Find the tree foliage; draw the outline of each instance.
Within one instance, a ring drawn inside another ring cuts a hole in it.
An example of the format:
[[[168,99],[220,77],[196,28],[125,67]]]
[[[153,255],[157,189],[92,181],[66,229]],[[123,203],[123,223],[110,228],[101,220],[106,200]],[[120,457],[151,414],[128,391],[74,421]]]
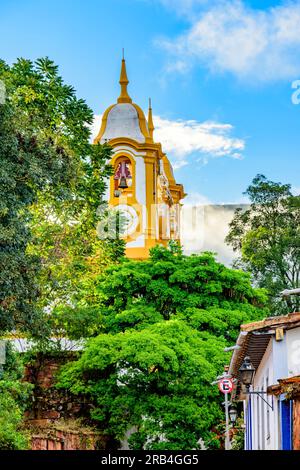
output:
[[[232,245],[233,249],[241,252],[239,263],[244,269],[252,273],[253,280],[259,286],[268,289],[270,296],[270,306],[272,315],[287,313],[300,310],[300,297],[288,298],[283,301],[279,295],[282,290],[300,287],[300,196],[292,196],[290,185],[278,183],[267,180],[265,176],[259,174],[245,192],[249,196],[251,203],[250,208],[245,211],[238,209],[230,225],[230,231],[227,237],[227,242]]]
[[[0,381],[0,450],[21,450],[29,448],[29,433],[23,429],[23,416],[26,408],[30,402],[31,392],[32,388],[30,384],[21,381],[23,372],[23,367],[19,357],[12,349],[8,343],[7,345],[6,362],[3,375]]]
[[[104,179],[111,172],[106,160],[110,155],[110,148],[90,144],[90,125],[93,119],[93,112],[82,99],[78,99],[74,89],[64,83],[58,72],[58,67],[46,57],[33,62],[20,58],[12,67],[0,61],[0,78],[6,85],[6,102],[0,106],[0,332],[10,331],[15,328],[37,334],[44,334],[45,323],[41,316],[43,301],[38,306],[36,301],[46,294],[50,284],[60,283],[58,271],[63,267],[57,261],[59,253],[76,238],[83,248],[83,256],[73,264],[79,264],[84,256],[85,239],[80,235],[84,231],[86,237],[91,235],[91,225],[96,217],[96,199],[99,206],[105,186]],[[48,270],[48,279],[41,267],[41,254],[43,258],[42,267],[51,265],[56,267]],[[88,223],[83,219],[88,211]],[[55,224],[51,220],[60,221]]]
[[[124,331],[128,328],[141,328],[145,324],[171,319],[175,315],[196,322],[197,314],[200,310],[204,329],[205,322],[210,320],[210,328],[217,328],[218,322],[216,316],[223,319],[225,328],[228,321],[228,310],[234,315],[235,311],[246,312],[248,316],[256,315],[256,307],[263,304],[265,297],[264,291],[255,290],[251,287],[249,275],[240,271],[230,269],[215,261],[214,256],[210,253],[204,253],[200,256],[188,256],[178,255],[167,249],[156,247],[151,252],[150,260],[139,262],[127,260],[117,266],[108,267],[104,276],[100,276],[97,291],[101,299],[99,306],[103,319],[104,331],[111,332]],[[239,328],[238,318],[235,327]]]
[[[106,432],[111,432],[121,440],[130,427],[135,427],[136,431],[131,438],[131,442],[135,448],[166,449],[182,449],[197,448],[199,437],[209,436],[209,427],[213,422],[221,417],[221,411],[216,400],[219,392],[209,384],[215,377],[217,362],[220,367],[224,359],[221,348],[225,346],[225,341],[210,338],[203,340],[198,332],[179,320],[173,320],[166,322],[161,322],[147,327],[140,331],[130,330],[123,333],[101,335],[90,342],[89,346],[77,363],[73,364],[63,376],[63,384],[76,393],[90,394],[96,401],[96,406],[93,410],[92,416]],[[209,361],[208,350],[214,355],[214,363]]]
[[[96,298],[94,284],[99,275],[109,264],[118,262],[124,256],[124,241],[118,238],[118,231],[115,239],[100,239],[97,234],[97,225],[100,221],[104,226],[109,224],[110,213],[102,199],[105,186],[105,178],[109,175],[111,170],[107,163],[111,156],[111,147],[105,146],[94,146],[96,150],[91,152],[90,160],[83,165],[84,174],[78,178],[70,199],[62,201],[49,200],[48,195],[42,197],[32,209],[31,229],[33,234],[33,240],[29,247],[30,252],[41,257],[41,268],[38,280],[41,287],[40,308],[48,309],[47,323],[55,338],[64,335],[67,327],[69,336],[75,339],[77,330],[80,337],[91,335],[95,325],[100,323],[98,313],[93,307]],[[94,322],[91,330],[89,326],[92,320]]]
[[[221,399],[218,390],[210,384],[222,370],[226,356],[223,348],[235,341],[241,323],[262,318],[267,312],[265,291],[251,287],[250,274],[218,264],[211,253],[185,257],[178,243],[172,242],[168,249],[159,246],[153,249],[149,260],[136,262],[124,259],[124,243],[120,240],[100,240],[95,233],[99,219],[109,234],[110,214],[103,202],[106,179],[112,171],[107,162],[112,157],[109,145],[91,145],[89,127],[94,115],[84,101],[76,97],[75,90],[63,82],[54,63],[46,58],[33,62],[21,59],[10,67],[0,61],[0,79],[6,83],[7,100],[0,108],[0,333],[17,329],[42,337],[52,336],[86,340],[87,346],[78,360],[64,367],[60,379],[60,386],[89,397],[93,405],[91,416],[103,431],[121,440],[127,430],[131,430],[130,444],[131,448],[184,450],[199,447],[199,438],[211,447],[218,446],[218,442],[213,431],[216,423],[222,419]],[[259,177],[247,191],[254,202],[248,212],[236,214],[228,240],[242,250],[243,261],[258,275],[259,284],[268,288],[278,286],[281,271],[296,273],[295,253],[299,268],[299,198],[292,198],[288,187],[266,181]],[[0,385],[0,448],[17,449],[26,447],[26,436],[20,433],[20,423],[29,392],[7,360],[8,368]],[[275,272],[275,262],[281,254],[285,264]],[[274,266],[271,277],[270,261]]]
[[[120,239],[103,241],[96,237],[97,222],[109,217],[109,212],[102,202],[106,179],[113,171],[108,163],[111,157],[111,148],[107,145],[91,145],[89,125],[93,122],[93,113],[83,100],[77,98],[74,88],[64,83],[58,72],[58,67],[47,58],[32,61],[20,59],[10,67],[0,60],[0,80],[5,83],[6,93],[5,103],[0,105],[0,335],[13,331],[29,334],[49,345],[48,336],[62,334],[66,322],[85,336],[94,334],[94,330],[89,327],[91,318],[97,323],[93,310],[85,309],[82,316],[79,304],[76,317],[68,317],[68,309],[75,306],[81,297],[81,290],[88,292],[100,270],[123,256],[124,244]],[[12,372],[9,354],[7,368],[0,383],[0,449],[20,449],[28,447],[28,437],[22,429],[22,419],[29,388],[20,381],[22,373]],[[61,323],[59,312],[64,309],[64,317]]]
[[[99,277],[97,287],[99,317],[102,323],[102,333],[89,341],[80,359],[64,368],[60,380],[60,386],[68,388],[74,393],[88,394],[94,405],[92,416],[103,430],[120,440],[128,429],[134,430],[129,440],[132,448],[159,449],[189,449],[199,447],[200,437],[212,447],[219,445],[212,429],[215,423],[222,419],[223,414],[220,404],[220,393],[210,384],[222,370],[227,357],[223,348],[234,342],[241,323],[260,318],[266,313],[264,309],[265,293],[251,287],[249,274],[230,269],[216,262],[211,253],[186,257],[178,250],[157,247],[152,250],[150,259],[145,261],[133,261],[125,260],[117,265],[108,267],[104,275]]]

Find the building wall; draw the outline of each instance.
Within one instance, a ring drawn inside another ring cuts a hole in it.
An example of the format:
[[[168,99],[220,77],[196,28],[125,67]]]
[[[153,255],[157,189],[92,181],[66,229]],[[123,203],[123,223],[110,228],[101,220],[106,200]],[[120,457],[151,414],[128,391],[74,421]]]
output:
[[[278,400],[265,394],[262,394],[263,398],[271,405],[273,404],[273,410],[264,402],[260,396],[256,395],[251,395],[252,431],[252,450],[275,450],[280,448],[279,415],[279,411]],[[259,366],[256,372],[253,385],[253,391],[266,391],[267,387],[274,383],[274,344],[271,340]]]
[[[278,380],[287,377],[288,373],[287,345],[286,336],[285,334],[282,341],[276,341],[274,337],[272,338],[273,344],[273,382],[271,385],[277,384]]]
[[[295,400],[291,403],[284,394],[274,398],[265,394],[261,395],[271,404],[273,403],[273,410],[257,395],[251,395],[251,426],[246,413],[249,408],[249,397],[244,406],[246,421],[246,432],[245,447],[255,450],[281,450],[283,445],[284,448],[290,448],[288,443],[289,439],[288,428],[289,424],[286,421],[286,416],[289,408],[291,411],[291,421],[290,426],[293,426],[293,449],[300,449],[300,408],[299,401]],[[285,331],[283,341],[276,341],[274,335],[271,339],[267,349],[255,374],[253,386],[253,391],[266,391],[268,386],[278,384],[278,380],[297,375],[300,375],[300,328],[295,328],[290,330]],[[248,436],[251,428],[251,440]]]
[[[287,331],[286,334],[287,359],[288,364],[288,368],[287,372],[286,377],[290,377],[300,375],[300,329],[299,327]]]

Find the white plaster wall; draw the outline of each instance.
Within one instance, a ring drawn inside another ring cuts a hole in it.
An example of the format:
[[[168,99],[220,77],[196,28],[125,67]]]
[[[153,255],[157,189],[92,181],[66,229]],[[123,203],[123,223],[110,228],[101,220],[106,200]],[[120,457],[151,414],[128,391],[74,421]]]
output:
[[[136,166],[136,195],[137,201],[141,204],[146,207],[146,186],[145,163],[143,158],[138,156],[135,158]]]
[[[293,376],[300,375],[300,329],[299,327],[287,331],[286,334],[287,348],[288,370],[288,375],[289,377]]]
[[[127,248],[141,248],[145,247],[145,236],[143,235],[138,236],[135,241],[129,242],[126,244]]]
[[[252,442],[253,450],[274,450],[279,449],[280,442],[279,444],[278,412],[277,399],[273,398],[263,393],[263,397],[271,404],[273,399],[273,410],[257,395],[252,395]],[[274,385],[273,354],[273,344],[271,340],[254,377],[253,391],[266,391],[268,385]]]
[[[159,212],[160,214],[159,209],[159,205],[157,205],[155,209],[155,234],[157,241],[159,238]]]
[[[169,206],[167,206],[166,211],[166,234],[167,238],[170,238],[171,234],[170,233],[170,210]]]
[[[169,206],[165,203],[160,203],[158,209],[158,216],[163,217],[162,236],[163,240],[164,239],[170,238],[170,211]]]

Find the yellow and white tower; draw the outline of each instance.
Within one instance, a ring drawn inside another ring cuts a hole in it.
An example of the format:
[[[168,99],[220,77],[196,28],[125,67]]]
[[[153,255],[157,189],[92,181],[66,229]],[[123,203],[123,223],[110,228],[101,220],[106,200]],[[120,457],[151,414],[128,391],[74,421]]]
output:
[[[154,128],[152,114],[151,101],[149,100],[148,122],[141,108],[133,102],[127,91],[128,81],[125,61],[123,57],[121,68],[120,80],[121,92],[116,104],[110,105],[103,114],[101,127],[94,144],[107,142],[113,149],[113,157],[111,161],[114,171],[108,186],[107,199],[110,206],[122,212],[128,221],[124,234],[126,245],[126,254],[129,258],[140,259],[149,258],[149,249],[158,244],[166,245],[170,239],[180,240],[180,201],[184,196],[184,190],[182,185],[176,183],[171,165],[160,144],[154,142],[153,137]]]

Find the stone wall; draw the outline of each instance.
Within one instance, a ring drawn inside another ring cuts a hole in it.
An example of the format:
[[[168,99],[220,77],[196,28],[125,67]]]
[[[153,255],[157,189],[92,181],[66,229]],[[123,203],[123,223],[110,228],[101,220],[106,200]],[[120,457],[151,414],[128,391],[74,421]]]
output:
[[[30,430],[32,438],[32,450],[83,450],[106,449],[108,444],[109,439],[96,430],[94,423],[91,422],[90,415],[90,410],[92,405],[85,397],[74,395],[66,391],[55,388],[56,376],[61,366],[65,363],[76,359],[78,354],[74,353],[65,352],[60,355],[47,355],[39,354],[26,366],[25,371],[24,380],[34,385],[33,397],[31,405],[25,413],[25,419],[26,427]]]
[[[101,434],[93,431],[83,430],[61,429],[58,424],[58,427],[54,426],[50,427],[42,427],[34,433],[32,433],[31,444],[31,449],[34,450],[102,450],[106,448],[106,440]],[[67,421],[64,425],[68,425]]]
[[[26,366],[25,370],[24,381],[34,384],[33,400],[30,408],[25,414],[25,418],[30,424],[40,426],[55,422],[60,419],[75,419],[89,416],[89,410],[90,406],[85,397],[76,396],[71,394],[66,391],[58,389],[54,387],[58,371],[63,364],[69,361],[76,359],[76,355],[68,353],[61,355],[46,356],[39,354],[31,363]]]

